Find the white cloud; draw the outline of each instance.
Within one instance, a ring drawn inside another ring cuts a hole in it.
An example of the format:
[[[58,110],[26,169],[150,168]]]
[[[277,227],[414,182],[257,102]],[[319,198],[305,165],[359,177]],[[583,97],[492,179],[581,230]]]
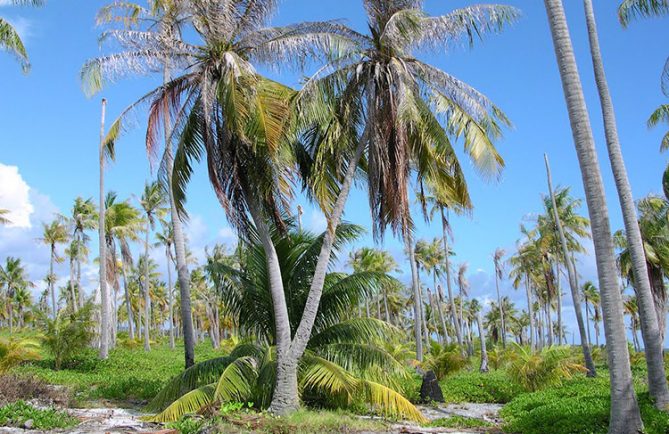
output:
[[[5,165],[0,162],[0,209],[6,209],[10,211],[7,217],[10,221],[9,227],[26,228],[31,228],[30,218],[34,211],[34,207],[30,200],[30,188],[19,173],[18,167]]]
[[[318,233],[325,231],[327,227],[327,220],[323,213],[319,209],[314,209],[311,213],[308,226],[308,229],[313,232]]]
[[[225,241],[231,243],[236,243],[238,238],[237,232],[231,227],[227,226],[219,230],[218,235],[221,238]]]

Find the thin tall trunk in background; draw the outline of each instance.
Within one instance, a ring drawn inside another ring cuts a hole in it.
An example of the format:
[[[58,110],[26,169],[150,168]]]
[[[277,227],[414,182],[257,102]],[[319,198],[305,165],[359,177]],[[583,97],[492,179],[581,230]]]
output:
[[[440,209],[442,224],[442,240],[444,251],[444,264],[445,268],[448,294],[451,313],[451,317],[456,334],[457,342],[461,349],[463,348],[463,342],[461,329],[456,310],[453,296],[451,272],[450,267],[450,250],[448,240],[448,219],[444,211],[443,205]]]
[[[144,266],[144,303],[145,301],[144,310],[144,315],[145,319],[144,328],[144,351],[150,351],[150,317],[151,319],[150,310],[151,306],[150,291],[149,264],[149,244],[151,221],[147,213],[147,218],[145,230],[145,253],[144,257],[145,261]]]
[[[590,351],[586,334],[582,311],[581,307],[581,303],[576,274],[576,270],[572,267],[573,263],[571,263],[567,242],[560,218],[553,188],[552,179],[548,156],[544,154],[549,192],[551,199],[554,219],[567,270],[568,278],[580,337],[582,350],[587,371],[587,376],[592,377],[596,376],[596,372]],[[562,332],[561,327],[558,331]]]
[[[594,11],[591,0],[584,0],[584,6],[592,59],[602,112],[608,152],[622,211],[634,279],[648,372],[649,393],[654,400],[657,408],[666,409],[669,404],[669,390],[664,369],[662,333],[656,315],[641,234],[637,218],[632,192],[623,158],[617,131],[615,113],[609,90],[602,59]]]
[[[488,364],[488,360],[486,344],[486,339],[484,327],[482,325],[481,313],[479,311],[477,314],[477,324],[480,341],[481,357],[481,361],[479,371],[485,373],[489,371]]]
[[[105,199],[104,182],[105,152],[104,145],[105,129],[106,99],[102,99],[102,105],[100,131],[99,162],[100,177],[99,180],[99,194],[100,198],[99,211],[99,220],[98,224],[99,228],[99,278],[101,301],[100,343],[99,350],[99,357],[107,360],[109,348],[110,309],[109,300],[110,296],[106,278],[106,249],[105,226]]]
[[[171,268],[172,264],[171,255],[171,245],[169,242],[166,246],[167,274],[168,282],[168,310],[169,332],[169,348],[174,350],[175,346],[174,324],[173,309],[173,295],[174,297],[172,282],[172,272]]]
[[[590,219],[596,259],[607,343],[607,350],[611,384],[611,402],[609,426],[609,434],[627,434],[641,431],[643,427],[633,384],[623,316],[623,305],[616,275],[616,265],[605,194],[589,118],[562,2],[561,0],[544,0],[551,32],[575,145],[580,167]]]
[[[406,236],[405,241],[406,248],[409,258],[412,281],[412,286],[414,301],[414,333],[416,349],[416,358],[419,362],[423,362],[422,330],[422,309],[420,305],[420,298],[421,300],[418,278],[418,272],[415,257],[415,252],[413,244],[413,240],[411,236]]]

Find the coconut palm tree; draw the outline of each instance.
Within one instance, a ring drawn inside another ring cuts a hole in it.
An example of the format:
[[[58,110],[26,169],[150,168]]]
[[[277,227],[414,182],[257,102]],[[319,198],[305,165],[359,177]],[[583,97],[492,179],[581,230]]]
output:
[[[17,293],[23,289],[33,286],[29,280],[26,271],[19,258],[7,257],[4,266],[0,265],[0,289],[3,290],[10,335],[13,333],[13,326],[14,314],[13,309]]]
[[[599,348],[599,334],[600,336],[599,324],[602,320],[601,316],[600,301],[600,296],[598,290],[592,282],[585,282],[583,287],[584,295],[589,301],[592,308],[592,317],[594,325],[595,339],[595,343]]]
[[[499,286],[499,282],[503,277],[504,273],[503,268],[503,262],[502,260],[506,253],[502,248],[497,248],[493,254],[493,258],[495,279],[496,289],[499,309],[500,323],[500,328],[499,332],[501,336],[502,347],[506,347],[506,331],[504,313],[504,308],[500,294]]]
[[[624,326],[622,299],[617,283],[614,252],[602,178],[597,159],[594,140],[562,2],[561,0],[544,0],[556,55],[576,149],[581,171],[591,225],[601,293],[611,381],[611,403],[609,427],[609,434],[637,432],[642,426],[637,400],[634,392]]]
[[[371,208],[383,215],[379,227],[395,219],[394,228],[408,230],[407,183],[408,175],[400,173],[410,167],[409,160],[418,158],[420,171],[463,189],[462,177],[446,134],[425,99],[417,98],[411,106],[423,113],[427,109],[433,116],[415,116],[412,123],[395,123],[427,130],[427,134],[408,137],[408,129],[393,129],[392,136],[401,139],[397,144],[423,138],[423,146],[412,146],[414,158],[407,152],[387,174],[379,171],[388,136],[380,127],[387,124],[390,95],[418,96],[420,86],[436,95],[436,111],[448,118],[449,130],[464,138],[466,150],[486,173],[498,173],[502,161],[492,145],[506,119],[484,96],[450,76],[410,57],[412,73],[401,81],[402,88],[415,88],[417,92],[389,92],[390,80],[373,81],[375,64],[388,74],[401,74],[386,47],[395,47],[396,61],[413,45],[406,37],[423,46],[437,40],[435,34],[453,42],[457,37],[495,31],[517,16],[516,9],[494,6],[465,8],[440,18],[425,17],[419,3],[367,1],[369,20],[375,31],[370,38],[335,23],[311,23],[276,29],[263,28],[275,2],[253,2],[239,6],[249,12],[237,15],[217,3],[201,0],[193,2],[194,28],[203,41],[200,46],[184,43],[175,46],[147,35],[140,43],[152,49],[95,60],[85,67],[84,75],[91,78],[115,72],[128,64],[145,71],[168,55],[177,66],[189,68],[184,74],[146,96],[142,101],[152,101],[147,146],[155,147],[157,128],[167,111],[179,114],[173,136],[181,138],[175,159],[175,200],[180,203],[192,169],[191,161],[207,154],[212,183],[233,225],[245,231],[253,221],[268,251],[276,320],[281,323],[278,350],[277,393],[272,411],[282,414],[297,407],[297,363],[306,348],[318,308],[333,240],[360,160],[366,148],[372,191],[384,186],[383,195],[369,194],[391,202],[389,210],[375,198]],[[325,241],[305,314],[294,340],[289,337],[285,298],[267,224],[269,219],[281,226],[278,218],[285,208],[287,182],[275,182],[283,179],[282,158],[287,156],[280,139],[289,113],[287,100],[293,92],[258,75],[250,62],[274,62],[295,58],[303,59],[324,48],[328,50],[336,42],[338,58],[331,66],[340,67],[333,76],[318,74],[311,79],[299,101],[300,123],[317,124],[306,147],[318,154],[311,161],[307,185],[321,185],[312,190],[329,219],[329,234]],[[362,74],[352,81],[357,66],[344,65],[361,53]],[[323,101],[330,102],[335,94],[340,101],[336,112],[324,107]],[[350,92],[341,92],[328,77],[350,84]],[[324,123],[346,121],[345,129],[329,130]],[[376,101],[371,110],[358,110],[366,101]],[[369,128],[360,127],[363,111],[367,115]],[[334,173],[322,168],[341,161]],[[412,33],[396,31],[409,23]],[[366,98],[368,90],[384,98]],[[390,191],[399,184],[400,196]],[[228,89],[213,96],[212,89]],[[254,167],[252,175],[245,171],[245,167]],[[119,131],[121,123],[116,123],[112,130]],[[388,32],[380,39],[389,22]]]
[[[361,298],[377,290],[390,276],[375,272],[364,271],[350,274],[329,271],[323,293],[323,300],[305,356],[300,361],[299,379],[303,400],[327,407],[348,406],[353,396],[360,397],[380,413],[422,420],[420,413],[393,386],[398,373],[404,372],[404,366],[385,349],[387,342],[396,342],[393,335],[399,331],[387,323],[374,318],[345,319]],[[257,235],[250,234],[251,240],[246,241],[241,267],[230,266],[226,257],[211,255],[207,271],[223,299],[223,305],[239,321],[240,333],[255,337],[256,343],[239,344],[229,355],[200,363],[171,380],[150,404],[149,409],[161,412],[153,419],[159,421],[177,420],[182,414],[193,412],[213,402],[239,401],[248,402],[261,409],[269,407],[276,389],[272,378],[276,373],[276,324],[274,320],[264,249]],[[297,330],[309,292],[317,257],[325,235],[296,230],[292,225],[285,235],[273,229],[273,237],[286,284],[292,334]],[[344,224],[337,229],[336,240],[337,250],[358,238],[363,231],[360,227]]]
[[[188,0],[150,0],[148,8],[129,2],[117,1],[101,9],[97,18],[98,24],[122,23],[123,31],[106,33],[105,36],[114,38],[130,50],[134,50],[134,36],[140,36],[145,31],[176,44],[182,39],[182,32],[191,19]],[[186,369],[194,364],[194,342],[190,300],[190,280],[186,256],[185,237],[182,224],[174,198],[172,183],[172,177],[174,162],[170,126],[170,116],[166,113],[163,125],[165,144],[163,166],[166,177],[166,188],[170,206],[170,218],[174,235],[175,257],[180,296],[181,323],[183,327],[185,365]],[[164,56],[159,63],[162,67],[163,84],[170,82],[173,67],[170,56]],[[97,81],[92,90],[98,90],[101,86],[101,81]],[[134,71],[133,67],[126,66],[128,71]]]
[[[13,26],[5,19],[0,16],[0,49],[7,51],[16,57],[25,73],[27,73],[30,69],[30,64],[27,52],[24,44],[19,34]],[[44,0],[9,0],[9,4],[15,6],[29,6],[38,7],[44,5]]]
[[[50,250],[49,283],[49,292],[51,297],[52,307],[52,318],[56,318],[57,308],[54,284],[55,277],[53,267],[54,269],[54,263],[62,261],[56,250],[58,244],[62,244],[68,241],[68,237],[67,228],[61,220],[55,220],[48,224],[43,223],[43,234],[39,241],[48,246]]]
[[[459,320],[459,324],[461,328],[460,335],[464,334],[462,330],[465,322],[463,312],[463,308],[465,301],[468,296],[468,292],[470,286],[466,276],[468,269],[468,263],[464,262],[459,265],[457,275],[457,281],[459,290],[460,304]]]
[[[169,343],[170,349],[174,349],[175,345],[174,322],[173,312],[174,296],[172,281],[172,267],[175,262],[173,250],[174,244],[174,233],[172,223],[161,219],[162,232],[160,232],[155,235],[157,241],[155,246],[162,246],[165,248],[165,252],[167,272],[167,280],[168,317],[169,333]]]
[[[559,243],[561,247],[570,286],[574,308],[576,318],[580,336],[581,345],[588,376],[592,377],[596,376],[595,366],[591,355],[581,308],[581,304],[576,272],[574,264],[570,259],[571,255],[565,234],[559,214],[553,186],[549,162],[547,154],[544,154],[548,183],[549,193],[551,200],[553,218],[559,237]],[[562,324],[560,320],[557,327],[561,328]]]
[[[145,214],[145,245],[144,256],[149,257],[150,233],[155,227],[156,219],[160,219],[167,211],[165,207],[167,200],[165,192],[162,185],[156,181],[150,183],[146,183],[140,200],[140,204]],[[144,261],[146,266],[144,284],[145,310],[144,315],[145,319],[144,336],[144,351],[150,351],[150,343],[149,338],[150,326],[149,322],[151,317],[150,312],[150,290],[148,275],[148,261]]]
[[[65,218],[69,220],[71,235],[71,243],[69,251],[70,263],[70,279],[71,291],[74,292],[74,288],[81,288],[81,263],[86,260],[88,253],[87,243],[90,239],[86,231],[94,229],[96,225],[97,210],[92,198],[84,199],[77,196],[73,205],[70,216]],[[80,290],[76,306],[72,306],[74,310],[83,307],[84,301],[83,294]]]
[[[637,288],[636,292],[648,371],[649,392],[658,408],[665,409],[669,404],[669,389],[664,368],[664,349],[663,332],[655,314],[652,290],[646,266],[642,237],[637,219],[633,196],[622,154],[618,134],[614,108],[608,86],[601,53],[594,10],[591,0],[584,0],[584,6],[592,59],[602,112],[608,152],[622,211],[633,269],[634,278]]]

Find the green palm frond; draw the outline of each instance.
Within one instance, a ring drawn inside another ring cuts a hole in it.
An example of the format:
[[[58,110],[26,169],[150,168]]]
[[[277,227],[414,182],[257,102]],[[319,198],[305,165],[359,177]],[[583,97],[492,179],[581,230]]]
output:
[[[426,423],[427,419],[422,414],[412,403],[398,392],[384,385],[370,381],[361,381],[359,388],[364,394],[367,402],[371,405],[374,410],[384,415],[409,419],[421,423]]]
[[[324,358],[312,355],[305,354],[303,358],[303,363],[307,366],[301,376],[300,383],[303,388],[318,390],[328,395],[343,397],[346,401],[350,401],[358,386],[358,380],[341,366]]]
[[[146,411],[156,412],[161,411],[174,402],[186,393],[206,385],[215,384],[225,370],[235,359],[229,356],[225,356],[198,363],[187,369],[182,373],[171,380],[146,407]]]
[[[664,15],[669,13],[669,1],[665,0],[624,0],[618,8],[618,17],[621,24],[625,27],[627,27],[631,21],[637,18],[657,16]]]
[[[204,408],[214,402],[216,386],[212,383],[198,388],[187,393],[179,398],[171,404],[160,413],[154,416],[146,418],[147,421],[161,423],[177,421],[184,415],[200,412]]]
[[[402,336],[402,332],[394,326],[376,318],[354,318],[333,325],[312,336],[309,341],[309,347],[317,348],[323,345],[327,345],[337,343],[363,342],[370,343],[381,343],[391,341],[400,336]]]
[[[241,402],[245,402],[250,399],[252,392],[253,386],[256,382],[257,373],[256,368],[256,360],[251,357],[241,357],[229,364],[222,373],[217,383],[215,391],[215,398],[223,402],[228,402],[232,401]]]
[[[24,44],[15,28],[6,20],[0,17],[0,50],[7,51],[15,56],[21,65],[24,73],[27,73],[30,69],[30,64]]]

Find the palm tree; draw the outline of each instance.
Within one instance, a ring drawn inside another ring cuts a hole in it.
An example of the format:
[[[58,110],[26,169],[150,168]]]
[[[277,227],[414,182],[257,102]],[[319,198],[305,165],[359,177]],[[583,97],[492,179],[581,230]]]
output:
[[[88,253],[87,244],[90,238],[85,231],[94,229],[96,225],[96,208],[92,198],[86,199],[77,196],[74,203],[69,220],[71,228],[71,237],[72,241],[70,247],[70,281],[71,291],[74,292],[74,288],[81,289],[81,262],[87,259]],[[73,310],[83,307],[84,301],[83,292],[79,291],[78,305],[73,305]]]
[[[493,254],[493,258],[495,279],[496,289],[499,309],[500,321],[500,330],[502,346],[506,348],[506,331],[504,313],[504,309],[502,304],[502,300],[500,295],[499,284],[499,280],[503,278],[503,262],[502,260],[506,253],[503,249],[497,248]]]
[[[639,328],[639,312],[638,307],[637,300],[636,296],[626,296],[623,303],[624,309],[624,315],[630,316],[630,330],[632,334],[632,338],[634,350],[637,352],[641,351],[641,347],[639,343],[638,338],[637,332]]]
[[[107,359],[110,344],[111,330],[111,298],[110,291],[107,280],[107,256],[106,247],[107,247],[105,222],[106,220],[104,179],[105,161],[108,159],[113,160],[114,156],[114,148],[106,145],[104,139],[105,133],[106,99],[102,98],[101,105],[100,139],[99,148],[99,201],[98,224],[99,262],[99,287],[101,304],[100,315],[100,325],[99,356],[102,360]]]
[[[328,407],[348,406],[351,398],[360,397],[380,413],[424,420],[415,407],[391,386],[399,373],[404,371],[404,365],[385,349],[386,344],[398,342],[393,334],[400,332],[387,323],[374,318],[360,318],[346,319],[362,297],[379,290],[384,281],[393,278],[382,273],[365,271],[349,273],[328,272],[323,293],[323,298],[305,356],[300,360],[299,381],[303,397]],[[160,411],[154,421],[174,421],[185,413],[195,412],[211,403],[232,401],[251,402],[259,409],[269,407],[277,387],[271,379],[276,373],[276,326],[267,276],[268,263],[264,259],[265,251],[256,234],[250,234],[251,240],[246,242],[241,267],[231,266],[228,255],[210,255],[206,269],[217,290],[223,297],[223,305],[239,323],[241,334],[255,337],[255,343],[239,344],[229,355],[200,363],[171,380],[149,405],[150,410]],[[287,233],[282,235],[277,229],[272,231],[274,243],[287,285],[286,298],[288,302],[292,333],[296,333],[310,290],[310,281],[325,234],[313,234],[297,230],[291,225]],[[363,231],[360,227],[344,224],[337,229],[335,245],[339,248],[357,239]]]
[[[460,301],[459,324],[461,329],[460,333],[462,336],[463,332],[462,329],[463,329],[465,321],[464,322],[463,308],[465,301],[468,296],[469,286],[470,286],[466,276],[468,269],[468,263],[465,262],[460,264],[458,268],[457,279],[458,284]]]
[[[24,44],[15,28],[5,19],[0,16],[0,49],[7,51],[14,55],[18,60],[24,72],[27,73],[30,69],[30,64],[27,52],[25,48]],[[44,5],[44,0],[9,0],[9,4],[15,6],[29,6],[38,7]]]
[[[408,46],[432,43],[436,34],[453,41],[458,36],[498,30],[518,15],[515,9],[506,7],[473,7],[458,10],[444,18],[425,18],[418,3],[368,1],[367,11],[374,31],[372,37],[362,35],[336,23],[310,23],[269,30],[263,27],[274,8],[274,2],[253,2],[241,7],[247,11],[238,15],[220,5],[197,0],[193,4],[195,30],[204,42],[200,46],[184,43],[175,46],[151,36],[133,39],[152,48],[94,60],[85,67],[84,76],[95,79],[129,65],[144,71],[167,56],[188,71],[146,96],[142,101],[152,101],[147,146],[154,148],[157,128],[167,111],[180,114],[173,136],[181,138],[175,157],[174,198],[180,204],[192,169],[191,161],[207,153],[211,180],[231,223],[244,232],[253,221],[267,250],[276,320],[279,324],[277,391],[272,411],[282,414],[297,407],[297,363],[305,350],[317,312],[333,241],[359,162],[366,148],[373,209],[382,215],[379,228],[394,220],[394,228],[408,230],[407,171],[411,160],[422,162],[414,167],[463,191],[464,183],[444,128],[440,127],[427,101],[419,97],[418,88],[423,88],[436,96],[435,110],[448,118],[449,130],[465,138],[465,148],[486,173],[498,173],[502,162],[492,144],[506,118],[486,98],[456,79],[409,56]],[[250,61],[271,62],[308,57],[323,48],[329,50],[336,42],[339,60],[330,65],[338,69],[332,76],[318,74],[310,80],[297,103],[301,111],[300,122],[316,126],[303,158],[317,153],[308,171],[307,184],[316,186],[313,193],[328,217],[328,231],[312,284],[312,291],[294,340],[290,338],[284,291],[267,221],[282,225],[279,218],[285,208],[287,182],[280,181],[285,173],[282,158],[288,156],[281,138],[289,112],[290,90],[257,74]],[[392,136],[405,145],[403,156],[389,172],[382,174],[380,157],[387,159],[388,134],[380,129],[388,122],[389,101],[397,95],[418,97],[411,105],[422,114],[409,123],[399,122],[398,112],[392,115],[400,129],[393,128]],[[407,63],[411,63],[412,74],[400,77],[394,65]],[[376,65],[387,74],[394,74],[393,80],[374,80]],[[388,87],[392,81],[416,92],[392,92]],[[330,102],[337,96],[337,111],[323,108],[323,101]],[[345,128],[328,129],[324,123],[346,121]],[[362,55],[359,65],[342,66],[358,53]],[[350,86],[350,92],[335,86],[329,76]],[[409,137],[406,126],[427,132]],[[409,22],[412,34],[396,30]],[[360,127],[363,113],[367,115],[366,128]],[[375,101],[367,110],[358,110],[369,101]],[[213,96],[211,89],[227,89]],[[335,170],[321,170],[337,162]],[[391,202],[382,207],[378,198]],[[121,131],[120,120],[112,130]],[[409,139],[424,141],[411,145]],[[422,116],[427,109],[433,116]],[[399,184],[400,195],[393,194]],[[397,12],[398,19],[390,20]]]
[[[561,221],[553,188],[549,162],[547,154],[544,154],[548,182],[549,194],[551,199],[553,219],[559,236],[559,243],[561,247],[567,271],[574,309],[580,336],[581,345],[588,376],[592,377],[596,376],[595,366],[591,355],[582,314],[580,297],[576,272],[574,264],[570,259],[571,256]],[[560,320],[557,327],[561,328],[562,324]]]
[[[13,332],[13,322],[14,316],[13,307],[15,303],[16,296],[18,292],[28,287],[33,286],[29,280],[26,272],[19,258],[7,257],[4,266],[0,265],[0,289],[3,289],[9,325],[9,330],[10,336]]]
[[[51,296],[52,308],[52,318],[56,318],[57,308],[54,284],[55,277],[53,268],[55,262],[59,262],[62,260],[58,255],[56,249],[57,245],[67,242],[68,238],[67,229],[63,222],[58,220],[54,220],[49,224],[43,223],[43,234],[39,241],[48,246],[50,250],[49,285],[49,292]]]
[[[599,292],[592,282],[586,282],[583,288],[588,300],[592,307],[592,317],[594,325],[595,339],[595,345],[599,347],[599,337],[600,335],[599,324],[602,320],[601,315],[601,311],[600,307],[601,305]]]
[[[163,246],[165,250],[167,273],[168,280],[167,285],[168,311],[169,337],[169,343],[170,349],[174,349],[175,345],[174,323],[173,310],[173,302],[174,293],[172,283],[172,267],[175,261],[173,252],[174,240],[174,233],[172,223],[161,219],[162,232],[157,233],[156,236],[157,241],[156,246]]]
[[[594,140],[562,2],[561,0],[544,0],[559,69],[576,149],[581,171],[591,225],[601,293],[611,381],[611,403],[609,427],[609,434],[637,432],[642,429],[642,425],[637,400],[634,392],[624,326],[622,299],[617,283],[614,252],[603,184],[596,153]]]
[[[166,202],[165,192],[162,185],[155,181],[150,183],[146,182],[140,201],[141,206],[145,214],[145,247],[144,256],[148,258],[149,254],[150,238],[150,233],[155,227],[156,218],[161,218],[166,212],[165,206]],[[149,322],[151,317],[150,312],[150,294],[148,261],[145,261],[144,295],[145,299],[145,316],[144,339],[144,351],[150,351],[150,345],[149,336],[150,326]]]
[[[584,0],[584,5],[593,65],[603,116],[607,147],[623,216],[633,268],[641,327],[648,370],[649,393],[653,398],[658,409],[665,409],[669,404],[669,389],[664,368],[664,350],[663,333],[658,323],[654,307],[652,290],[646,265],[642,238],[637,219],[633,196],[622,154],[617,129],[615,114],[602,59],[594,11],[591,0]]]
[[[146,30],[159,37],[177,43],[181,40],[183,29],[191,19],[188,0],[150,0],[148,9],[130,2],[116,1],[110,5],[102,8],[98,16],[98,23],[121,22],[127,31],[109,34],[131,49],[133,45],[132,41],[137,33],[127,33],[139,29]],[[190,301],[190,280],[186,256],[186,244],[182,223],[174,197],[172,178],[174,162],[170,127],[171,123],[169,113],[165,113],[165,118],[163,123],[165,148],[164,153],[164,169],[166,176],[166,187],[170,208],[170,217],[174,240],[176,265],[180,296],[180,309],[184,340],[185,368],[194,365],[194,340]],[[167,55],[159,61],[162,65],[164,85],[171,81],[171,71],[172,67],[171,56]],[[102,84],[98,82],[97,88]]]

